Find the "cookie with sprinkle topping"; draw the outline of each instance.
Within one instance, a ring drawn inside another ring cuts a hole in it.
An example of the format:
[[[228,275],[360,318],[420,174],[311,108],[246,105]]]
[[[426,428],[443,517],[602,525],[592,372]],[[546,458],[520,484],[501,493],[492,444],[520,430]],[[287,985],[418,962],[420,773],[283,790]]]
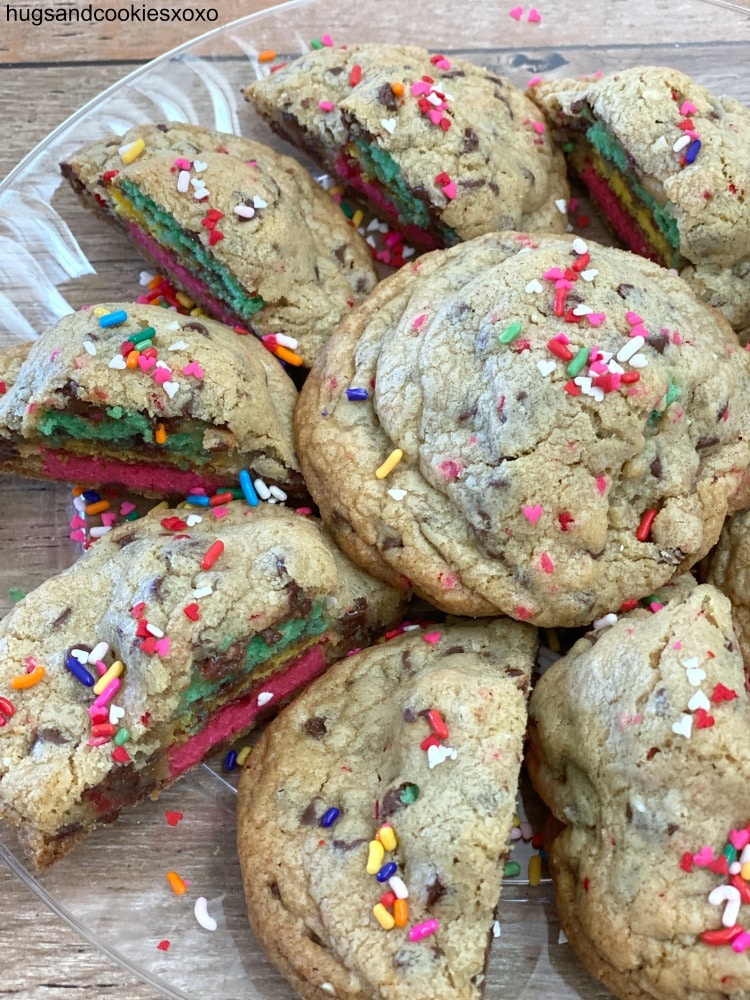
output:
[[[502,613],[543,626],[581,625],[642,597],[704,556],[717,539],[726,514],[748,504],[750,449],[750,358],[725,320],[698,299],[680,278],[635,255],[569,237],[495,233],[425,257],[384,281],[336,333],[304,386],[295,415],[295,429],[305,481],[342,548],[383,579],[409,578],[417,592],[446,611],[475,616]]]
[[[506,79],[466,61],[414,47],[384,44],[358,44],[313,50],[246,88],[245,96],[278,133],[311,156],[415,244],[430,249],[455,243],[494,230],[531,228],[563,232],[566,223],[565,204],[568,193],[563,156],[550,139],[544,118],[532,102]]]
[[[230,325],[240,324],[261,336],[285,338],[280,341],[292,363],[310,365],[333,328],[374,286],[376,278],[368,247],[330,197],[296,161],[254,141],[191,124],[138,125],[120,137],[103,139],[85,146],[62,164],[62,171],[85,205],[124,230],[143,253],[212,315]]]
[[[582,963],[618,997],[663,1000],[691,997],[744,998],[750,991],[750,775],[745,746],[750,720],[744,665],[733,629],[729,601],[715,588],[684,578],[657,596],[662,606],[655,612],[639,608],[621,616],[613,625],[590,632],[540,678],[530,699],[529,749],[526,762],[535,785],[558,821],[546,844],[562,927]]]
[[[253,510],[235,501],[220,518],[212,511],[162,510],[111,530],[71,567],[26,595],[0,623],[0,818],[14,826],[29,857],[42,867],[56,861],[98,825],[113,822],[124,808],[157,793],[207,756],[272,714],[330,664],[399,621],[406,593],[376,582],[342,555],[318,521],[267,504]]]
[[[611,228],[629,249],[678,270],[699,296],[723,313],[744,340],[750,336],[750,109],[731,97],[719,96],[676,69],[638,65],[597,79],[548,81],[534,86],[529,93],[550,121],[555,137],[565,144],[569,163],[587,187]]]
[[[733,618],[742,654],[746,664],[750,663],[750,509],[746,509],[735,514],[725,522],[718,544],[711,554],[706,576],[706,582],[713,584],[731,600]]]
[[[526,717],[526,699],[536,643],[532,628],[500,619],[482,624],[454,624],[428,632],[414,631],[339,662],[273,722],[248,757],[239,787],[237,839],[250,921],[268,955],[301,996],[313,1000],[328,995],[345,999],[408,996],[416,1000],[479,1000],[513,817]]]
[[[292,414],[298,391],[277,360],[253,337],[240,335],[217,321],[182,316],[155,306],[114,303],[86,309],[66,316],[33,342],[0,352],[0,372],[7,392],[0,397],[0,469],[11,474],[95,485],[120,484],[136,492],[159,496],[184,495],[197,488],[213,491],[218,485],[235,485],[242,469],[300,497],[305,496],[292,436]]]

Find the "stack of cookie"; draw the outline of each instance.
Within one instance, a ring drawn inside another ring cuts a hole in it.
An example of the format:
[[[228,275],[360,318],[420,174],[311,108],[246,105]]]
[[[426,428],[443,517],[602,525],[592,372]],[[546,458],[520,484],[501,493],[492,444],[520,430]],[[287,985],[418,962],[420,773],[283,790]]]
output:
[[[1,625],[0,805],[39,864],[53,861],[91,829],[173,778],[310,685],[265,731],[242,776],[238,838],[251,924],[275,963],[304,998],[480,998],[520,768],[537,627],[585,629],[583,637],[542,677],[530,699],[530,773],[556,818],[547,840],[563,926],[586,965],[622,998],[744,997],[750,990],[742,906],[750,897],[750,812],[740,741],[749,720],[741,653],[750,633],[744,590],[744,514],[729,522],[710,576],[739,607],[739,646],[726,597],[689,574],[717,543],[726,519],[750,505],[750,358],[736,336],[749,319],[747,175],[747,113],[670,71],[641,70],[589,85],[540,85],[532,102],[504,80],[459,60],[399,46],[350,46],[313,52],[250,87],[246,96],[266,118],[422,247],[435,249],[378,284],[362,238],[295,162],[245,140],[186,125],[144,126],[84,149],[62,167],[83,200],[120,227],[204,307],[233,326],[118,302],[80,312],[1,362],[8,391],[0,407],[0,459],[3,471],[128,488],[189,503],[114,529],[70,570],[27,597]],[[639,256],[564,233],[568,190],[559,137],[574,145],[572,162]],[[432,605],[440,625],[395,627],[410,592]],[[653,113],[661,117],[642,160],[628,148],[629,137]],[[312,368],[300,392],[251,331],[289,363]],[[708,190],[692,166],[715,155],[731,164]],[[736,239],[724,240],[729,198],[740,219]],[[627,94],[634,121],[615,111]]]

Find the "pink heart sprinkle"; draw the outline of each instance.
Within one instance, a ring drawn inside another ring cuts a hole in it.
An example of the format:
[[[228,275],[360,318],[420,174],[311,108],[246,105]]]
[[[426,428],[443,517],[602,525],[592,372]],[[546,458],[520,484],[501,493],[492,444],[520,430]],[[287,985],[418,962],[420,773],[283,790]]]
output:
[[[529,12],[527,19],[528,22],[537,23],[541,21],[542,19],[540,12],[536,8],[532,8]]]
[[[424,633],[422,636],[423,641],[431,645],[437,644],[440,640],[443,634],[439,632],[430,632],[428,633]]]
[[[590,324],[596,327],[600,326],[604,322],[606,318],[606,314],[602,313],[590,313],[586,315]]]
[[[729,839],[732,845],[740,852],[750,841],[750,832],[746,829],[740,829],[738,830],[732,830],[729,835]]]
[[[322,44],[327,47],[333,47],[334,43],[330,35],[325,33],[320,39]]]
[[[457,195],[457,183],[454,181],[452,181],[442,187],[441,190],[449,200],[455,199]]]
[[[428,111],[429,117],[432,123],[439,126],[441,120],[443,116],[441,110],[436,109]]]
[[[423,81],[416,81],[411,84],[411,89],[413,96],[421,96],[430,92],[430,85]]]
[[[714,859],[713,849],[708,845],[703,845],[697,854],[693,854],[693,861],[697,866],[707,867]]]
[[[573,287],[573,283],[567,279],[561,278],[555,281],[555,288],[560,289],[571,290]]]
[[[144,354],[140,354],[137,360],[139,367],[144,373],[150,371],[156,364],[156,359],[152,356],[144,356]]]
[[[412,330],[419,330],[424,323],[427,317],[426,314],[421,314],[412,321]]]
[[[435,62],[435,66],[439,69],[444,70],[448,70],[451,68],[451,64],[449,60],[445,58],[441,58]]]
[[[83,543],[86,540],[84,531],[79,529],[70,533],[70,539],[74,541]]]
[[[642,323],[636,323],[631,329],[629,335],[631,337],[641,336],[645,339],[647,339],[649,335],[648,331]]]
[[[135,504],[129,501],[122,501],[120,508],[120,512],[121,516],[126,516],[131,513],[136,509]]]
[[[545,573],[550,574],[554,572],[554,565],[552,560],[547,553],[543,553],[540,559],[540,564],[542,569]]]
[[[332,111],[334,107],[333,102],[326,100],[322,100],[318,102],[318,108],[323,111],[328,112]]]
[[[181,370],[184,375],[193,375],[200,381],[204,376],[204,371],[198,362],[192,361]]]
[[[681,103],[680,109],[680,113],[684,116],[688,116],[696,112],[697,110],[696,106],[691,102],[686,100]]]
[[[510,16],[517,21],[521,21],[520,20],[523,14],[523,8],[520,6],[516,6],[509,11]]]
[[[531,524],[536,524],[543,512],[543,507],[539,504],[534,506],[525,506],[523,509],[524,516],[529,520]]]
[[[158,385],[162,385],[166,382],[170,381],[172,373],[167,367],[158,367],[154,373],[154,380]]]
[[[632,311],[628,311],[626,314],[626,321],[631,324],[639,324],[643,323],[642,317],[638,314]]]
[[[70,522],[70,526],[72,529],[85,528],[88,522],[77,514],[73,516]]]
[[[155,643],[155,649],[157,654],[161,656],[167,656],[169,653],[171,641],[168,636],[164,636],[164,637],[157,639]]]
[[[603,495],[606,491],[607,486],[607,482],[606,477],[602,476],[596,477],[596,485],[599,493]]]
[[[538,134],[543,134],[546,130],[546,126],[544,122],[538,121],[533,121],[532,126],[533,130]]]
[[[227,515],[229,511],[229,507],[214,507],[213,511],[215,518],[220,519]]]
[[[103,526],[113,526],[118,519],[117,513],[112,511],[108,511],[101,514],[101,518]]]
[[[544,280],[553,281],[560,280],[564,278],[564,272],[560,268],[554,267],[546,271],[542,276]]]
[[[174,161],[174,165],[181,170],[191,170],[191,161],[187,159],[183,158],[176,158]]]

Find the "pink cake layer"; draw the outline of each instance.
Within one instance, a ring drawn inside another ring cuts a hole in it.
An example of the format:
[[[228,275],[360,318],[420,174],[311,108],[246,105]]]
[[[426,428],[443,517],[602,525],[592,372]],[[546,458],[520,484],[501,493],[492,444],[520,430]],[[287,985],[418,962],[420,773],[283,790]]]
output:
[[[647,237],[641,228],[623,206],[604,178],[588,163],[580,176],[615,233],[632,252],[661,264],[660,255],[652,248]]]
[[[202,488],[212,494],[218,486],[225,485],[231,474],[220,477],[215,474],[204,475],[192,470],[186,470],[170,467],[132,463],[75,455],[69,453],[42,448],[42,476],[65,482],[84,482],[91,485],[120,484],[135,492],[150,492],[159,495],[185,495],[195,488]]]
[[[224,707],[211,716],[203,729],[183,743],[171,747],[168,752],[170,779],[175,778],[189,768],[201,762],[215,746],[230,741],[240,733],[249,729],[267,706],[277,706],[301,688],[323,673],[326,667],[326,660],[321,643],[307,651],[280,672],[258,682],[249,693],[240,700]],[[267,692],[274,696],[262,705],[258,704],[258,694]]]
[[[359,192],[373,204],[408,241],[426,250],[438,249],[444,246],[443,242],[426,230],[414,224],[400,222],[398,209],[385,195],[382,188],[378,185],[365,180],[359,164],[342,154],[335,161],[335,171],[350,187]]]
[[[126,226],[131,237],[157,264],[164,268],[185,291],[209,310],[214,317],[229,326],[233,326],[239,322],[243,324],[250,323],[248,320],[230,311],[226,304],[211,293],[208,287],[177,261],[172,253],[132,222],[127,222]]]

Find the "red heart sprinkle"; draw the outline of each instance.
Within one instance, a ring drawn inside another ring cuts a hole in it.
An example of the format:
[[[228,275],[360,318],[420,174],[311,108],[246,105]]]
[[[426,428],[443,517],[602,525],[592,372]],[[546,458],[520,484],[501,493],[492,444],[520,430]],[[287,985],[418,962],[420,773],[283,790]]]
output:
[[[121,746],[116,746],[112,751],[111,758],[118,763],[126,763],[130,762],[131,758],[126,749]]]
[[[682,856],[680,863],[680,867],[685,871],[689,873],[693,871],[693,861],[692,856],[690,852],[685,852]]]
[[[181,812],[173,811],[165,811],[165,817],[169,826],[176,827],[179,822],[184,818],[183,814]]]
[[[169,950],[171,943],[170,941],[165,939],[159,942],[156,947],[160,950],[165,952]]]

